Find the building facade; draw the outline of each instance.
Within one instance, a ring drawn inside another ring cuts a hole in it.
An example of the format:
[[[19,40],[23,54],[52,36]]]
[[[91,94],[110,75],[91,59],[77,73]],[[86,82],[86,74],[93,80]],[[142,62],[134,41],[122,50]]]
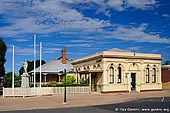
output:
[[[76,73],[78,82],[79,82],[86,79],[90,82],[89,83],[90,92],[99,92],[103,93],[116,92],[128,92],[135,91],[139,92],[146,91],[153,91],[162,90],[161,73],[161,59],[162,61],[161,55],[157,54],[149,54],[135,53],[118,49],[110,49],[112,50],[105,51],[89,56],[76,60],[72,62],[74,69]]]

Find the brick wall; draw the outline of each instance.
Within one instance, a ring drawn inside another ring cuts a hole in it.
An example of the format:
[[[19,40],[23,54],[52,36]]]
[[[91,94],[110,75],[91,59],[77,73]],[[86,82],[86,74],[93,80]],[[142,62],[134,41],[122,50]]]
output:
[[[162,83],[170,82],[170,70],[169,70],[166,68],[161,70]]]

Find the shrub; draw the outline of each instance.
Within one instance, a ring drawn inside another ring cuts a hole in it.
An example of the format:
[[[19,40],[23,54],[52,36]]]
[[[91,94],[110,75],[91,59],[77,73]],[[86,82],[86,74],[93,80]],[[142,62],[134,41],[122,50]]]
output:
[[[70,84],[68,85],[73,84],[74,84],[76,80],[74,76],[70,75],[66,75],[66,84]],[[62,82],[62,84],[65,84],[65,77],[63,77]]]
[[[48,84],[44,83],[43,82],[42,87],[48,87]]]
[[[47,85],[49,87],[55,87],[59,84],[56,82],[52,82]]]
[[[88,81],[88,79],[80,81],[80,84],[89,84]]]
[[[46,83],[42,84],[42,87],[64,87],[65,85],[66,84],[59,84],[56,82],[50,82],[52,83],[44,84]],[[89,84],[67,84],[66,86],[68,87],[72,87],[83,86],[89,86]],[[32,84],[32,86],[33,86],[33,85]]]

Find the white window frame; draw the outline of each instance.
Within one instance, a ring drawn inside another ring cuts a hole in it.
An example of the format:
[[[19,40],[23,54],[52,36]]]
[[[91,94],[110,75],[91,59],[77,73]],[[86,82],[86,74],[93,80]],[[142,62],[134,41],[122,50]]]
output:
[[[109,82],[110,84],[114,83],[114,68],[111,66],[109,69]]]
[[[150,70],[147,66],[146,71],[146,83],[150,83],[149,82]]]

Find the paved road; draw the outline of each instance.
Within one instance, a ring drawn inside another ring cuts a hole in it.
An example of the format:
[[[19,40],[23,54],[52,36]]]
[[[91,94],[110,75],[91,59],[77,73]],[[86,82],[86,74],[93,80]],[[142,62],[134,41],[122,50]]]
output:
[[[131,112],[147,113],[145,112],[149,113],[153,112],[154,113],[169,113],[170,111],[170,97],[166,97],[162,98],[161,97],[157,98],[152,98],[136,100],[134,101],[117,104],[100,105],[96,106],[86,107],[81,107],[63,108],[52,109],[38,110],[34,110],[16,111],[3,111],[3,113],[122,113],[127,112],[131,113]]]

